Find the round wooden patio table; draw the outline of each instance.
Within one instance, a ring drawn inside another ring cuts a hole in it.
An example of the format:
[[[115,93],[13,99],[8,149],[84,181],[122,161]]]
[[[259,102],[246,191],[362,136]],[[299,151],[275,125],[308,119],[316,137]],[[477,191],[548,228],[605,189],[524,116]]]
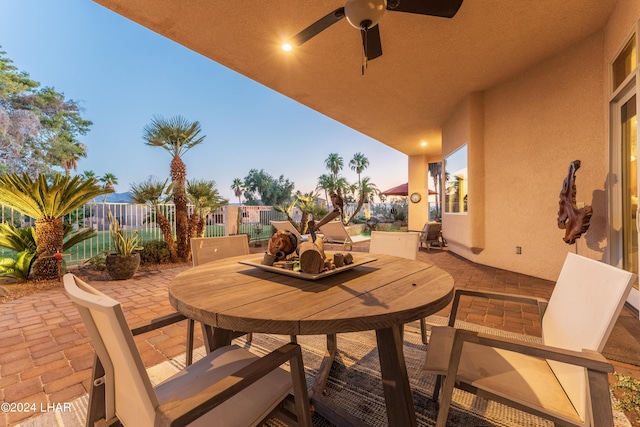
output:
[[[292,335],[328,335],[328,351],[310,392],[317,410],[330,420],[340,411],[327,410],[326,400],[321,392],[335,354],[337,333],[375,330],[388,418],[390,426],[416,426],[416,418],[402,348],[402,325],[432,314],[443,308],[451,301],[453,294],[453,279],[448,273],[430,264],[387,255],[352,252],[355,262],[370,259],[374,260],[345,271],[315,280],[304,280],[240,263],[241,261],[259,264],[263,256],[255,254],[229,258],[208,263],[186,270],[174,278],[169,287],[169,297],[172,305],[181,313],[204,324],[205,341],[208,351],[230,343],[235,331]]]

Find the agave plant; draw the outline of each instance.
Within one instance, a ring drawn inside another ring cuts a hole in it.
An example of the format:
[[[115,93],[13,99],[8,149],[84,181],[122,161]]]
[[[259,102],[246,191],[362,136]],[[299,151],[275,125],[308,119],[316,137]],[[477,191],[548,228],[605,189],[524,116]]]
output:
[[[0,203],[35,219],[36,260],[33,264],[33,278],[39,280],[58,279],[59,264],[56,255],[63,252],[64,233],[63,216],[80,207],[94,198],[112,191],[98,184],[95,178],[85,178],[81,176],[71,177],[57,174],[49,181],[43,174],[34,180],[25,173],[21,174],[8,174],[0,176]]]

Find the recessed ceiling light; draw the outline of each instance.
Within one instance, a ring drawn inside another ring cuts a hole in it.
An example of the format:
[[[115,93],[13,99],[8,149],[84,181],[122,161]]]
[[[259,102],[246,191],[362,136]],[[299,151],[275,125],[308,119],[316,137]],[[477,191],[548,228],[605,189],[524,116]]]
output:
[[[292,50],[292,46],[288,43],[284,43],[281,48],[283,49],[281,50],[287,51],[287,52]]]
[[[420,145],[423,147],[427,146],[428,145],[427,142],[423,141],[422,141]]]

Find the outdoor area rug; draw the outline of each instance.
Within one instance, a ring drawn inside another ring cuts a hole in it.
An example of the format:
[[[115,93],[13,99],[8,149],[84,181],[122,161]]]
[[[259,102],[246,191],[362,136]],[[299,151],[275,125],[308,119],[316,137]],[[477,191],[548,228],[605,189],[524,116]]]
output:
[[[640,344],[639,340],[640,334],[640,320],[628,310],[623,310],[617,320],[603,351],[603,355],[609,360],[640,366]]]
[[[376,347],[375,332],[338,334],[338,352],[326,386],[326,395],[339,406],[371,426],[388,426]],[[531,427],[544,426],[553,427],[552,423],[537,417],[494,402],[488,401],[460,390],[455,390],[448,425],[481,427],[494,426],[522,426]],[[405,327],[404,353],[419,426],[434,426],[438,408],[430,399],[435,381],[435,376],[425,374],[421,369],[426,348],[421,342],[419,324],[415,322]],[[71,403],[74,413],[64,413],[64,418],[48,414],[31,419],[19,425],[21,427],[50,426],[69,427],[84,426],[88,397],[84,396]],[[303,355],[308,381],[310,385],[324,354],[327,339],[323,336],[299,336],[298,340],[303,350]],[[243,337],[234,342],[261,356],[289,341],[289,337],[255,333],[251,344],[247,345]],[[184,355],[148,369],[151,380],[155,385],[184,367]],[[615,427],[630,427],[630,423],[622,413],[614,409]],[[492,330],[499,335],[533,341],[537,338]],[[317,427],[331,427],[329,423],[318,415],[313,416],[313,425]],[[446,324],[447,319],[433,316],[428,318],[429,324],[438,325]],[[461,324],[457,326],[480,331],[489,330],[472,324]],[[196,349],[195,359],[203,356],[204,348]],[[277,421],[270,421],[267,426],[281,426]]]

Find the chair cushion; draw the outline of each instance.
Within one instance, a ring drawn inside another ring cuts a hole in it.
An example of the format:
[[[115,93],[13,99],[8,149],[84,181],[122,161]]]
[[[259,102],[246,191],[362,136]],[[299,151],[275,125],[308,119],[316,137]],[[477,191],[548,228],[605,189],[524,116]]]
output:
[[[280,367],[272,372],[194,422],[189,426],[209,426],[218,425],[228,427],[239,426],[237,427],[255,426],[269,414],[292,390],[291,374]],[[218,349],[160,384],[155,389],[160,404],[175,399],[181,400],[198,392],[226,377],[243,367],[260,358],[235,344]]]
[[[522,354],[464,342],[462,355],[458,371],[457,380],[507,400],[524,405],[544,413],[550,414],[575,424],[580,424],[584,421],[577,413],[546,360]],[[446,375],[448,367],[455,329],[448,327],[433,327],[426,355],[424,369],[432,373]]]

